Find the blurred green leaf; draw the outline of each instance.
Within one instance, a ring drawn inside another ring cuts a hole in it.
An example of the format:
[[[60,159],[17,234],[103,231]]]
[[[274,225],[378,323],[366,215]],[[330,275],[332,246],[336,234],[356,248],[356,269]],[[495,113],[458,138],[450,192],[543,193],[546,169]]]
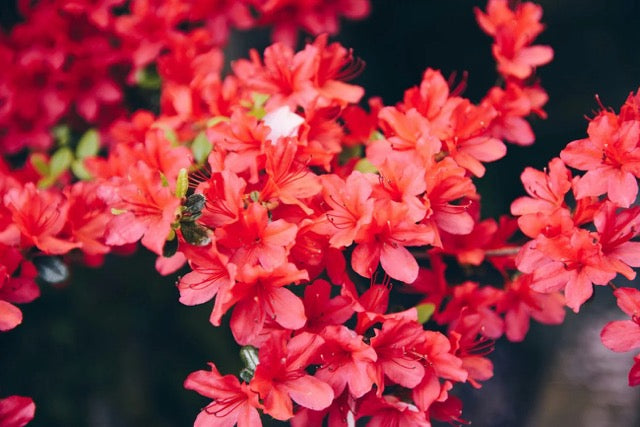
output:
[[[423,324],[430,320],[431,317],[435,311],[435,305],[432,303],[423,303],[425,304],[420,304],[416,306],[418,314],[418,322]]]
[[[207,158],[213,147],[212,143],[211,143],[206,135],[205,131],[201,131],[195,138],[192,144],[191,148],[195,159],[198,164],[204,164]]]
[[[78,144],[76,148],[76,157],[80,159],[84,159],[84,158],[97,155],[100,147],[100,136],[98,132],[94,129],[90,129],[81,137]]]

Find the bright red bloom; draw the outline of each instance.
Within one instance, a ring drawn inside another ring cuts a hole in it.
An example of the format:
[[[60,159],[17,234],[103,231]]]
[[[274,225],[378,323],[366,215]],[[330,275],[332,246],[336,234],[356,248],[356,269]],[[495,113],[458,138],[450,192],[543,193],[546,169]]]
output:
[[[282,219],[270,221],[268,217],[268,211],[259,203],[251,203],[242,214],[238,222],[216,229],[215,233],[219,251],[228,256],[231,262],[243,269],[252,267],[258,264],[268,271],[272,270],[286,263],[289,251],[294,243],[298,227]]]
[[[221,376],[214,364],[210,362],[211,371],[202,370],[191,373],[184,382],[184,388],[198,392],[202,395],[213,399],[213,401],[203,409],[195,420],[194,427],[226,427],[236,425],[240,427],[254,427],[262,425],[258,409],[262,408],[258,394],[250,389],[247,384],[239,382],[236,376],[230,375]]]
[[[524,340],[529,327],[531,317],[543,324],[560,324],[565,320],[564,297],[559,293],[541,293],[533,291],[530,287],[532,276],[526,274],[518,276],[514,281],[508,283],[501,299],[497,305],[498,312],[505,313],[505,334],[510,341],[517,342]]]
[[[260,333],[267,319],[271,319],[283,328],[291,330],[296,330],[302,328],[306,321],[304,306],[301,300],[290,290],[284,287],[287,285],[309,279],[306,271],[298,270],[293,263],[285,263],[278,266],[272,271],[268,271],[260,267],[248,268],[243,268],[237,278],[238,282],[231,288],[228,294],[218,295],[217,299],[223,297],[222,313],[237,301],[230,322],[231,329],[237,342],[243,345],[251,344]]]
[[[108,225],[106,244],[111,245],[122,245],[134,242],[142,238],[142,244],[157,254],[162,254],[162,249],[171,229],[171,224],[176,220],[176,211],[181,202],[170,189],[162,183],[159,172],[151,169],[144,162],[138,162],[135,168],[131,169],[126,177],[115,188],[115,192],[105,194],[109,204],[117,213]],[[121,213],[117,211],[125,211]]]
[[[637,180],[640,176],[640,148],[636,145],[640,137],[640,122],[635,120],[618,123],[618,118],[611,112],[604,112],[591,121],[587,130],[589,137],[569,143],[560,155],[565,163],[574,168],[587,171],[574,186],[577,199],[592,196],[597,196],[607,193],[609,199],[621,207],[628,207],[635,201],[638,190]]]
[[[22,427],[29,423],[34,417],[36,407],[32,399],[28,397],[18,396],[15,395],[0,399],[0,424],[4,427]]]
[[[489,0],[487,7],[487,15],[479,9],[475,9],[476,18],[481,28],[488,34],[494,37],[493,54],[498,63],[498,71],[505,76],[512,76],[520,79],[524,79],[530,76],[536,66],[543,65],[551,61],[553,57],[553,50],[547,46],[529,46],[544,28],[539,21],[542,16],[542,8],[538,5],[528,2],[521,3],[512,11],[509,7],[507,0]]]
[[[371,277],[380,263],[387,274],[393,278],[410,284],[416,279],[418,272],[418,265],[414,257],[405,246],[421,246],[433,243],[433,232],[422,225],[417,225],[407,220],[407,207],[400,206],[394,209],[382,208],[375,211],[373,222],[365,228],[362,238],[356,241],[358,244],[352,254],[352,267],[360,276]]]
[[[421,361],[415,354],[415,347],[425,339],[425,332],[420,324],[415,321],[392,319],[386,319],[382,324],[382,329],[375,329],[376,333],[370,342],[378,357],[376,361],[378,396],[383,392],[386,377],[396,384],[412,389],[422,381],[425,371]]]
[[[563,231],[569,231],[573,226],[565,200],[565,196],[571,188],[571,173],[559,158],[554,158],[549,163],[548,169],[543,172],[527,167],[521,175],[521,179],[527,192],[531,197],[520,197],[511,204],[511,214],[519,216],[518,224],[523,233],[532,238],[537,237],[541,232],[550,237]]]
[[[532,289],[539,292],[553,292],[563,290],[567,306],[578,312],[580,307],[593,293],[593,284],[600,285],[605,285],[617,275],[615,271],[603,256],[602,249],[596,234],[583,229],[576,229],[570,234],[548,238],[543,235],[525,245],[517,256],[517,263],[518,269],[526,273],[533,273]]]
[[[265,412],[278,420],[287,420],[293,417],[292,400],[304,407],[318,411],[326,408],[333,402],[334,394],[332,388],[326,383],[310,375],[305,371],[306,367],[317,359],[317,352],[323,344],[323,339],[318,335],[305,332],[290,338],[288,332],[282,332],[271,335],[268,341],[260,348],[259,356],[260,360],[249,388],[258,392],[263,402]]]
[[[374,201],[370,196],[372,192],[372,185],[362,173],[355,171],[344,181],[335,175],[322,175],[323,196],[326,203],[331,209],[327,211],[326,216],[333,227],[329,228],[330,236],[329,243],[334,247],[339,249],[350,246],[354,240],[364,238],[363,232],[372,219]]]
[[[340,295],[330,299],[331,287],[330,283],[319,278],[305,288],[303,301],[305,306],[305,313],[307,317],[307,323],[304,330],[314,332],[318,332],[328,325],[338,325],[342,324],[350,318],[354,312],[350,299],[344,296]]]
[[[599,234],[603,255],[612,268],[616,271],[624,275],[627,279],[632,280],[635,278],[636,274],[631,267],[640,267],[640,242],[633,242],[628,241],[640,232],[640,207],[636,207],[619,211],[614,204],[606,201],[595,215],[593,221]]]
[[[4,195],[4,204],[11,211],[13,222],[20,232],[22,246],[27,247],[32,245],[46,253],[55,254],[62,254],[80,246],[80,243],[73,242],[59,236],[65,225],[68,211],[70,206],[68,200],[60,193],[54,190],[39,190],[31,183],[27,183],[21,190],[16,188],[11,189]],[[3,242],[9,244],[14,242]]]
[[[327,326],[320,334],[325,340],[325,345],[322,349],[320,355],[321,366],[317,371],[315,377],[331,385],[336,396],[341,395],[347,386],[351,395],[358,398],[370,391],[376,379],[375,364],[377,357],[375,350],[365,343],[362,337],[342,325]]]

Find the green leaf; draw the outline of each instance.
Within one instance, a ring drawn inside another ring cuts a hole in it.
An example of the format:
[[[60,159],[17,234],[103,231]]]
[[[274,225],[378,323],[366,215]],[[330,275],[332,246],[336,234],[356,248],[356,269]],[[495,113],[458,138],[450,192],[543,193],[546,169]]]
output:
[[[34,153],[28,158],[34,168],[43,176],[48,176],[50,171],[47,158],[44,154],[40,153]]]
[[[168,258],[174,256],[177,251],[179,242],[174,233],[173,238],[165,241],[163,248],[163,257],[167,257]]]
[[[137,84],[143,89],[152,90],[159,90],[161,87],[161,79],[156,70],[154,66],[150,66],[138,71],[135,76]]]
[[[372,141],[384,139],[384,135],[381,132],[376,130],[372,132],[369,138],[370,141]]]
[[[356,170],[363,173],[377,173],[378,171],[376,167],[368,160],[368,159],[364,158],[357,162],[354,168]]]
[[[55,179],[67,170],[70,166],[73,160],[73,154],[70,148],[66,147],[62,147],[55,152],[51,157],[49,164],[49,176]]]
[[[52,131],[54,138],[58,143],[59,146],[64,146],[69,144],[71,140],[71,135],[70,128],[66,125],[58,125],[53,128]]]
[[[359,158],[363,156],[363,147],[360,145],[356,145],[352,146],[345,146],[339,156],[339,163],[343,165],[347,163],[350,159],[355,158]]]
[[[201,131],[195,138],[192,144],[191,149],[193,153],[195,161],[199,164],[204,164],[207,158],[213,147],[212,143],[211,143],[206,135],[205,131]]]
[[[259,362],[258,351],[257,347],[249,346],[243,346],[240,350],[240,357],[244,367],[240,372],[240,377],[243,381],[248,382],[252,379],[255,373],[255,370]]]
[[[76,148],[76,157],[80,159],[84,159],[84,158],[97,155],[99,151],[100,145],[100,136],[98,132],[94,129],[89,129],[80,139]]]
[[[224,116],[216,116],[207,120],[206,125],[208,127],[213,127],[222,122],[229,122],[230,120],[228,117]]]
[[[253,103],[251,110],[247,113],[259,119],[261,119],[266,115],[266,111],[264,107],[265,103],[269,99],[269,95],[260,93],[253,92],[251,96]]]
[[[186,195],[188,188],[188,174],[186,168],[181,168],[179,172],[178,176],[176,180],[176,186],[175,193],[178,198],[182,198]]]
[[[423,303],[425,304],[420,304],[416,306],[418,314],[418,322],[422,324],[426,323],[431,317],[435,311],[435,305],[432,303]]]
[[[52,284],[63,282],[69,278],[69,271],[67,266],[63,262],[60,257],[52,256],[38,256],[33,259],[33,262],[38,272],[38,277],[45,282]]]
[[[110,210],[113,215],[120,215],[127,212],[126,210],[114,208],[111,208]]]
[[[71,164],[71,169],[74,175],[78,178],[82,180],[88,180],[92,179],[92,177],[85,167],[84,163],[82,159],[75,159]]]
[[[183,221],[180,228],[183,236],[186,242],[192,245],[199,246],[205,246],[209,244],[211,240],[210,230],[194,222],[190,221]]]

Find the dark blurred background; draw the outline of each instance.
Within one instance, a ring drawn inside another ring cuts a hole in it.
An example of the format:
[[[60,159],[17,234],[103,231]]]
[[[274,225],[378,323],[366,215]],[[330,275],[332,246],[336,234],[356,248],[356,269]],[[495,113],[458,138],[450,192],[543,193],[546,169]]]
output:
[[[38,407],[32,426],[188,426],[208,400],[182,388],[183,379],[192,371],[205,368],[206,361],[214,361],[223,373],[238,372],[237,347],[225,328],[213,328],[208,322],[211,303],[195,308],[178,304],[175,277],[162,278],[155,273],[151,254],[140,252],[134,257],[109,256],[104,267],[96,270],[74,266],[70,282],[61,287],[44,286],[42,298],[23,307],[24,323],[9,333],[0,334],[0,396],[11,394],[32,395]],[[563,327],[534,326],[525,343],[511,344],[501,339],[493,356],[496,376],[477,391],[465,385],[453,391],[464,399],[463,417],[478,427],[499,426],[639,426],[639,392],[625,385],[633,354],[614,355],[599,344],[599,331],[606,322],[625,315],[616,310],[610,291],[597,292],[596,301],[586,304],[578,317],[569,312]],[[483,198],[483,215],[492,217],[507,212],[511,201],[523,193],[518,176],[526,165],[542,168],[568,142],[585,136],[587,122],[584,116],[599,108],[593,97],[598,93],[604,105],[617,110],[626,97],[640,85],[640,0],[541,0],[547,29],[538,41],[555,49],[555,60],[537,72],[551,99],[546,107],[550,118],[532,122],[538,141],[530,148],[510,146],[507,158],[489,165],[486,177],[477,183]],[[381,95],[387,105],[399,101],[405,89],[419,83],[425,67],[441,69],[446,76],[453,72],[469,71],[466,96],[477,102],[496,80],[495,65],[490,53],[491,39],[476,27],[472,7],[485,7],[485,1],[453,0],[373,0],[371,17],[363,22],[345,22],[337,39],[368,63],[365,72],[354,82],[365,87],[368,96]],[[228,60],[245,56],[250,46],[261,50],[268,45],[268,30],[233,33]],[[13,1],[3,0],[0,6],[1,22],[11,22]]]

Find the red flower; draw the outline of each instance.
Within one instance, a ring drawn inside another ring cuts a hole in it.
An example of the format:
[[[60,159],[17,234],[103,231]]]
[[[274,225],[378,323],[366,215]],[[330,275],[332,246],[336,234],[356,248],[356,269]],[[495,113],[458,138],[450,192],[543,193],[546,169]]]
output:
[[[340,325],[327,326],[320,334],[325,340],[325,345],[322,349],[320,355],[321,366],[317,371],[315,377],[331,385],[336,396],[341,395],[347,386],[351,395],[358,398],[370,391],[376,379],[375,370],[375,362],[377,358],[375,350],[363,342],[363,338],[344,326]]]
[[[260,348],[259,356],[260,360],[249,388],[258,392],[264,403],[264,411],[278,420],[289,420],[293,415],[292,400],[306,408],[318,411],[326,408],[332,403],[334,396],[332,388],[326,383],[306,373],[305,368],[317,358],[317,352],[323,344],[323,340],[320,336],[304,332],[291,338],[288,333],[283,331],[272,335],[268,341]]]
[[[13,222],[20,232],[21,236],[21,245],[25,247],[33,245],[44,252],[52,254],[62,254],[80,246],[80,243],[72,242],[59,236],[65,225],[69,208],[69,203],[63,195],[56,191],[37,190],[32,183],[27,183],[23,189],[12,188],[4,195],[4,204],[11,211]]]
[[[250,389],[245,383],[240,383],[236,377],[232,375],[221,376],[214,364],[210,362],[211,371],[202,370],[191,373],[184,382],[184,388],[198,392],[202,395],[213,399],[213,401],[203,409],[195,420],[194,427],[223,427],[237,425],[241,427],[254,427],[262,425],[258,409],[262,408],[258,394]]]

